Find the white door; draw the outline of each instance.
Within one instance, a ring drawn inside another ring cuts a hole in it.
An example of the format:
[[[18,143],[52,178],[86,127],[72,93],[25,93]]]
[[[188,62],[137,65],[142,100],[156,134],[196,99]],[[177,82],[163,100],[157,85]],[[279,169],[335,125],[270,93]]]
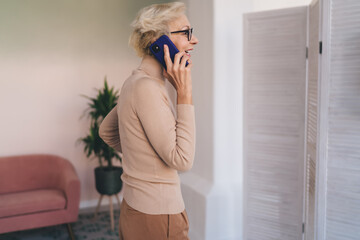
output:
[[[321,69],[319,107],[319,137],[318,144],[319,182],[317,220],[318,240],[360,240],[360,234],[360,0],[324,0],[322,7],[322,33],[323,49],[321,61]]]
[[[270,239],[283,240],[302,240],[304,193],[305,137],[306,70],[307,6],[286,9],[246,14],[244,18],[244,156],[244,186],[245,190],[244,213],[244,232],[246,240],[266,240]]]

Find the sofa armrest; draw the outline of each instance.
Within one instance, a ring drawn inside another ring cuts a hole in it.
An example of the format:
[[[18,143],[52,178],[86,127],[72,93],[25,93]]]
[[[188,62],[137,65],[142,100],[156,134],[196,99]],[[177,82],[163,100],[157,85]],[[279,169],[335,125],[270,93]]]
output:
[[[69,210],[77,216],[79,208],[80,196],[80,181],[74,167],[73,166],[70,162],[66,160],[59,170],[60,172],[58,183],[57,187],[63,191],[66,197],[67,201],[66,209]]]

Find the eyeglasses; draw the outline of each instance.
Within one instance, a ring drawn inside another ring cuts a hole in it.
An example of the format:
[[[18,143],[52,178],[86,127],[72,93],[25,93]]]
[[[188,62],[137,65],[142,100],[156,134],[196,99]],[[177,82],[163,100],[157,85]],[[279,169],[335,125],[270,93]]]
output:
[[[187,36],[189,42],[192,38],[192,36],[193,28],[190,28],[190,29],[178,31],[171,32],[169,32],[173,34],[174,33],[185,33]]]

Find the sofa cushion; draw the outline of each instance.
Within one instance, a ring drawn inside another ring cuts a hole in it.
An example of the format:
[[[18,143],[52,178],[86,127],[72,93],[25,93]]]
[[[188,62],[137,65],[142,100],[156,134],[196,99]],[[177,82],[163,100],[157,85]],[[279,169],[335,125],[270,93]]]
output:
[[[4,194],[0,194],[0,217],[6,217],[34,213],[54,210],[65,209],[66,205],[66,199],[63,192],[59,190],[53,189],[43,189],[39,190],[36,190]]]

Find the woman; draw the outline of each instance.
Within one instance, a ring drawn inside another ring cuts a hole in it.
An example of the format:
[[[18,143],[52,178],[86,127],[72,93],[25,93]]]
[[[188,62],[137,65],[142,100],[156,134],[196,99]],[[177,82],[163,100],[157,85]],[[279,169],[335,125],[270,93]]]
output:
[[[188,239],[189,224],[181,192],[178,171],[187,171],[192,167],[194,158],[195,144],[195,126],[194,107],[192,103],[192,87],[191,72],[192,64],[190,52],[199,41],[192,33],[192,29],[185,13],[185,4],[178,2],[163,4],[155,4],[142,9],[132,24],[134,29],[130,37],[129,42],[143,60],[140,65],[125,82],[121,91],[117,106],[112,110],[102,122],[99,133],[102,139],[113,148],[123,153],[122,164],[123,168],[124,198],[121,205],[119,230],[121,239],[128,240],[137,240]],[[152,55],[149,49],[150,44],[164,34],[168,35],[179,50],[173,63],[169,56],[168,49],[165,45],[165,60],[167,67],[167,72],[162,66]],[[165,78],[172,84],[177,93],[177,102],[174,107],[165,86]],[[189,64],[185,68],[186,60]]]

